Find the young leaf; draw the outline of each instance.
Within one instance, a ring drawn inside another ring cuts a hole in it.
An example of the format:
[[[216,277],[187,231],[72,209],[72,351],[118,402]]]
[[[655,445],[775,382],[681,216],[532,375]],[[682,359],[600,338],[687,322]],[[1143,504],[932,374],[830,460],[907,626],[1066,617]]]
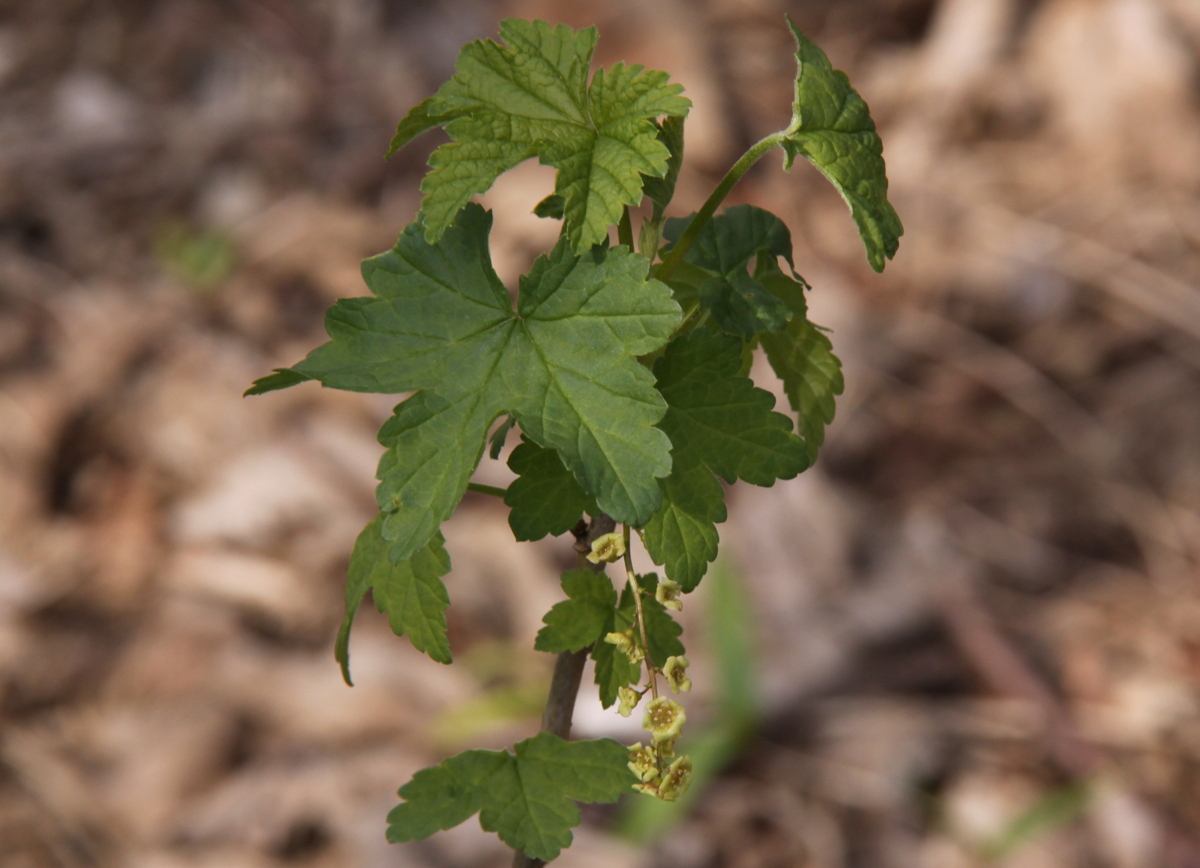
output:
[[[798,414],[800,435],[805,442],[811,462],[815,462],[817,453],[824,440],[825,427],[833,421],[835,410],[835,397],[843,393],[844,383],[840,361],[833,353],[829,338],[807,319],[804,291],[806,287],[781,272],[774,263],[761,262],[756,275],[766,286],[792,309],[793,317],[783,332],[762,334],[760,341],[771,365],[782,381],[791,406]]]
[[[811,464],[805,443],[792,433],[791,420],[774,410],[774,397],[743,375],[742,342],[734,338],[700,331],[674,340],[654,365],[658,389],[669,405],[660,427],[671,437],[675,458],[672,474],[664,483],[664,507],[647,524],[643,539],[654,562],[664,566],[667,576],[689,590],[694,589],[716,553],[716,524],[725,518],[722,490],[707,472],[715,473],[730,483],[738,479],[769,487],[777,479],[791,479]]]
[[[534,208],[533,213],[540,218],[557,219],[561,220],[564,216],[565,201],[562,195],[556,194],[550,194],[542,199]]]
[[[453,142],[439,147],[430,158],[431,169],[422,184],[422,210],[427,241],[437,241],[472,195],[486,191],[499,175],[532,156],[559,170],[554,191],[564,199],[565,231],[575,250],[581,252],[607,237],[608,226],[617,222],[625,205],[636,205],[642,197],[642,176],[663,177],[668,169],[669,149],[658,140],[654,117],[686,115],[690,104],[666,73],[618,63],[609,70],[599,69],[588,86],[588,70],[598,37],[595,27],[576,32],[563,25],[505,19],[499,33],[505,44],[478,40],[465,46],[457,57],[456,74],[429,99],[415,107],[401,123],[394,144],[443,123]]]
[[[499,426],[494,431],[489,439],[489,457],[494,460],[498,459],[505,445],[508,433],[516,423],[514,419],[510,416],[506,416]]]
[[[723,523],[727,517],[723,491],[718,481],[693,451],[674,453],[672,474],[663,481],[663,505],[646,526],[643,533],[645,545],[653,560],[663,566],[668,577],[680,584],[685,592],[693,591],[717,555],[719,539],[716,524]]]
[[[669,154],[667,169],[663,177],[643,176],[643,187],[645,195],[651,199],[653,207],[651,221],[659,221],[673,198],[684,155],[684,115],[666,117],[658,127],[658,138],[667,147]]]
[[[627,766],[629,749],[612,739],[568,742],[544,732],[517,744],[514,752],[477,750],[467,751],[416,773],[398,792],[404,800],[388,814],[388,841],[397,842],[417,840],[457,825],[479,811],[482,829],[497,833],[503,842],[537,860],[552,861],[572,840],[570,829],[580,824],[580,814],[576,802],[613,803],[637,781]]]
[[[553,653],[576,652],[603,639],[606,627],[617,603],[617,594],[608,575],[584,569],[568,571],[562,575],[561,584],[570,599],[556,604],[542,619],[546,625],[538,632],[534,649]]]
[[[440,663],[451,664],[450,648],[446,636],[447,627],[444,611],[449,607],[449,597],[441,578],[449,572],[451,564],[440,533],[435,534],[425,546],[401,563],[392,563],[388,556],[389,543],[381,535],[382,516],[376,516],[359,535],[350,561],[345,592],[345,615],[335,643],[335,655],[347,684],[352,684],[349,669],[349,638],[354,617],[367,591],[372,588],[376,608],[387,613],[390,627],[399,636],[407,635],[415,648]]]
[[[518,541],[537,540],[549,534],[556,536],[569,530],[577,524],[583,512],[594,515],[599,511],[593,500],[582,488],[553,449],[545,449],[532,442],[524,441],[515,448],[509,458],[508,466],[520,476],[508,487],[503,501],[510,507],[509,524]]]
[[[875,271],[882,272],[886,260],[894,256],[903,232],[901,221],[887,198],[888,184],[880,139],[865,102],[851,86],[845,73],[834,69],[825,53],[801,33],[789,16],[788,22],[797,43],[796,59],[798,64],[792,122],[782,144],[786,153],[785,168],[790,169],[796,156],[803,156],[816,166],[837,189],[849,206],[866,249],[868,261]]]
[[[792,250],[790,234],[785,224],[769,212],[749,205],[732,206],[705,224],[682,261],[706,275],[699,287],[699,302],[711,310],[714,319],[728,333],[748,339],[763,331],[781,331],[790,317],[790,310],[746,270],[762,251],[773,256],[782,256],[791,264]],[[693,217],[668,219],[664,234],[672,244],[677,241]]]
[[[385,516],[382,534],[394,543],[390,557],[400,562],[423,544],[457,504],[480,458],[490,423],[502,413],[510,413],[530,440],[554,450],[601,509],[619,521],[644,525],[662,500],[657,478],[670,474],[669,440],[655,425],[666,408],[649,372],[635,359],[662,346],[681,319],[667,285],[647,278],[647,259],[620,248],[574,256],[564,239],[521,280],[517,310],[492,269],[486,243],[492,216],[477,205],[468,205],[437,244],[427,244],[419,224],[409,225],[393,250],[364,261],[363,274],[376,297],[340,300],[328,313],[326,323],[331,339],[292,369],[329,387],[385,393],[418,392],[399,406],[380,436],[389,448],[380,464],[377,498]]]
[[[265,394],[269,392],[288,388],[311,379],[290,369],[282,368],[273,370],[272,374],[265,376],[254,381],[251,387],[243,393],[243,397]]]

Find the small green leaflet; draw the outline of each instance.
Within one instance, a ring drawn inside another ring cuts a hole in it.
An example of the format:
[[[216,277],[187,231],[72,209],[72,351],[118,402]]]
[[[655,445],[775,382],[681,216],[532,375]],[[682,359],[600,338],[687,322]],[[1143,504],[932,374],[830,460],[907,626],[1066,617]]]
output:
[[[432,97],[419,104],[400,122],[391,152],[425,131],[444,124],[452,142],[438,148],[430,158],[431,170],[422,182],[422,211],[427,241],[437,241],[472,195],[486,191],[499,175],[532,156],[558,169],[555,193],[562,197],[566,233],[575,251],[582,252],[607,238],[609,226],[618,222],[624,205],[635,205],[642,199],[642,176],[663,177],[668,171],[669,150],[658,138],[654,117],[686,115],[691,104],[665,73],[620,63],[597,71],[588,85],[588,72],[599,34],[593,26],[577,32],[564,26],[506,18],[499,27],[504,46],[491,40],[470,42],[458,55],[455,75]]]
[[[643,176],[644,193],[651,199],[653,207],[651,221],[660,221],[673,198],[684,155],[684,115],[666,117],[658,127],[658,138],[668,148],[669,156],[666,173],[662,176]]]
[[[658,389],[669,405],[660,426],[672,440],[675,458],[672,474],[664,483],[664,506],[645,527],[644,540],[654,562],[663,565],[668,576],[689,591],[695,588],[716,553],[716,523],[725,519],[723,491],[710,474],[715,473],[731,483],[738,479],[765,486],[796,476],[810,465],[807,447],[793,432],[789,417],[773,411],[775,398],[743,375],[742,342],[734,338],[698,330],[689,336],[675,338],[654,365]]]
[[[392,843],[423,839],[437,831],[452,828],[479,812],[482,829],[497,833],[503,842],[533,858],[551,862],[573,840],[571,829],[581,822],[576,802],[613,803],[637,781],[628,767],[628,748],[610,739],[569,742],[544,732],[515,745],[515,752],[470,750],[417,773],[398,793],[404,801],[389,813],[387,837]]]
[[[243,393],[243,397],[264,394],[268,392],[288,388],[311,379],[288,368],[274,369],[272,373],[255,381],[253,385]]]
[[[510,507],[509,524],[517,541],[537,540],[547,535],[560,535],[576,525],[584,511],[594,516],[599,510],[566,467],[555,450],[543,448],[532,442],[524,441],[515,448],[509,458],[508,465],[519,476],[507,489],[503,502]]]
[[[557,604],[542,618],[546,626],[539,631],[535,641],[535,650],[553,653],[577,652],[601,640],[606,633],[605,629],[617,603],[617,594],[607,574],[585,569],[564,572],[560,582],[569,599]]]
[[[746,340],[763,331],[781,331],[791,316],[789,309],[748,272],[747,268],[762,252],[783,257],[791,264],[792,252],[790,234],[785,224],[769,212],[749,205],[732,206],[706,223],[682,260],[697,269],[704,280],[698,287],[700,303],[711,310],[713,317],[723,330]],[[677,241],[693,218],[673,218],[667,221],[664,234],[672,244]]]
[[[835,397],[843,393],[844,383],[840,362],[834,354],[828,337],[807,319],[805,286],[782,273],[773,262],[760,261],[756,277],[792,309],[793,317],[783,332],[762,334],[760,340],[769,362],[783,383],[789,402],[798,415],[800,434],[808,449],[810,460],[815,462],[818,450],[824,441],[825,426],[833,421],[835,410]]]
[[[382,534],[394,543],[389,556],[398,563],[424,544],[456,506],[481,456],[489,427],[501,413],[511,413],[528,439],[555,450],[600,509],[621,522],[643,525],[662,502],[657,479],[670,473],[669,439],[655,426],[666,408],[650,374],[635,358],[661,348],[681,319],[667,285],[647,279],[648,261],[624,249],[594,249],[577,258],[563,239],[521,279],[517,311],[491,267],[487,244],[491,214],[474,204],[467,206],[437,244],[427,244],[419,223],[408,226],[393,250],[364,261],[363,274],[376,297],[340,300],[327,314],[326,326],[331,338],[292,370],[333,388],[384,393],[418,392],[399,406],[379,434],[388,450],[380,462],[377,500],[385,515]]]
[[[441,578],[449,572],[451,564],[440,533],[435,534],[426,545],[404,561],[393,564],[388,556],[389,543],[380,535],[382,516],[377,516],[359,535],[350,561],[345,592],[345,615],[335,643],[335,655],[347,684],[352,684],[349,668],[349,638],[354,617],[367,591],[371,588],[377,610],[387,613],[390,626],[397,636],[407,635],[415,648],[440,663],[451,664],[451,654],[446,635],[447,627],[444,611],[449,607],[449,597]]]
[[[675,454],[672,474],[663,482],[664,496],[662,509],[652,517],[643,532],[644,545],[654,561],[663,566],[668,577],[679,583],[685,592],[693,591],[717,555],[719,538],[716,526],[727,519],[723,489],[713,474],[693,452]]]
[[[489,457],[494,460],[498,459],[505,445],[508,433],[516,423],[514,419],[510,416],[506,416],[489,438]]]
[[[684,140],[684,118],[680,116],[666,117],[659,126],[659,138],[667,147],[670,154],[666,174],[662,178],[643,175],[644,191],[653,204],[651,216],[643,222],[639,234],[638,249],[641,254],[652,260],[657,256],[665,219],[665,211],[673,198],[683,158]]]
[[[788,22],[797,43],[796,59],[798,64],[792,122],[782,143],[786,153],[785,168],[789,170],[796,156],[803,156],[816,166],[837,189],[849,206],[866,249],[868,261],[875,271],[882,272],[886,261],[894,256],[904,230],[900,220],[887,198],[888,183],[882,152],[882,143],[865,102],[851,86],[845,73],[834,69],[825,53],[801,33],[789,16]]]
[[[610,643],[602,641],[609,632],[622,632],[635,624],[636,603],[627,584],[622,592],[619,605],[610,612],[610,617],[605,623],[593,648],[592,658],[595,662],[595,677],[603,707],[608,708],[616,702],[619,688],[638,682],[642,668]],[[658,583],[657,574],[651,573],[637,578],[644,592],[642,602],[651,660],[660,669],[670,656],[684,655],[685,649],[679,638],[683,630],[662,604],[653,597]]]

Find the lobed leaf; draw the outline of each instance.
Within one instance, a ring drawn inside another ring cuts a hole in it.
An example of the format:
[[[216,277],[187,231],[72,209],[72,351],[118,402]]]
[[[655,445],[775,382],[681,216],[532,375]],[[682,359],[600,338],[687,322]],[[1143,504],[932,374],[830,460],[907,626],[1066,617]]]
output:
[[[594,249],[578,258],[563,239],[521,279],[516,311],[491,266],[487,245],[491,214],[470,204],[436,244],[426,243],[419,223],[408,226],[393,250],[364,261],[363,274],[375,297],[339,300],[325,319],[330,339],[291,370],[334,388],[385,393],[417,392],[398,406],[379,436],[388,449],[380,463],[377,499],[384,514],[383,535],[394,542],[389,556],[398,563],[422,546],[457,505],[481,456],[491,422],[509,412],[530,441],[556,451],[582,489],[611,517],[634,525],[644,524],[662,502],[658,479],[670,473],[669,439],[656,425],[666,409],[649,373],[636,359],[661,347],[681,320],[667,285],[647,278],[648,260],[624,249]]]
[[[509,524],[517,541],[537,540],[547,535],[560,535],[576,525],[585,511],[593,515],[599,511],[591,497],[585,492],[554,450],[544,448],[526,440],[514,448],[507,465],[519,476],[508,488],[503,501],[510,507]]]
[[[798,414],[799,432],[808,450],[810,462],[815,462],[817,453],[824,440],[825,426],[832,422],[835,414],[835,397],[843,393],[844,383],[840,360],[833,354],[830,339],[808,320],[804,292],[806,286],[785,275],[770,263],[760,263],[762,267],[758,275],[765,285],[792,309],[793,317],[784,332],[763,334],[760,340],[769,362],[782,381],[791,406]]]
[[[390,626],[397,636],[407,636],[415,648],[440,663],[451,664],[451,653],[446,635],[447,625],[444,613],[449,605],[449,597],[441,578],[450,571],[450,560],[440,533],[435,534],[422,548],[401,563],[393,563],[388,556],[389,544],[381,534],[382,516],[376,516],[359,535],[350,559],[345,596],[345,614],[335,644],[335,655],[347,684],[352,684],[349,668],[349,639],[354,617],[367,591],[371,589],[378,611],[387,613]]]
[[[545,732],[517,744],[513,751],[470,750],[418,772],[398,793],[405,800],[388,814],[388,841],[397,842],[417,840],[457,825],[479,812],[482,829],[497,833],[503,842],[537,860],[552,861],[572,840],[571,829],[581,822],[576,802],[613,803],[637,781],[628,767],[628,748],[610,739],[568,742]]]
[[[677,452],[673,456],[673,473],[662,482],[664,492],[663,505],[646,526],[643,533],[644,543],[653,560],[663,566],[668,577],[679,583],[685,592],[693,591],[717,555],[719,539],[716,525],[725,521],[727,517],[723,490],[714,476],[694,454]]]
[[[793,433],[789,417],[773,411],[775,399],[744,375],[743,342],[728,336],[699,331],[674,339],[654,365],[657,386],[669,406],[660,426],[670,437],[675,458],[672,473],[663,484],[664,506],[647,524],[643,539],[654,562],[664,566],[667,576],[688,590],[694,589],[717,552],[716,524],[726,519],[722,491],[710,474],[715,473],[731,483],[738,479],[765,486],[796,476],[811,464],[806,444]]]
[[[546,626],[538,632],[535,642],[535,649],[552,653],[577,652],[601,640],[606,633],[605,629],[617,603],[617,594],[607,574],[585,569],[567,571],[562,575],[561,584],[569,599],[557,604],[542,618]]]
[[[668,83],[668,74],[621,63],[597,71],[588,85],[588,70],[598,37],[594,26],[576,32],[562,25],[507,19],[499,27],[503,46],[491,40],[470,42],[459,54],[456,74],[429,99],[414,108],[399,126],[392,150],[431,127],[444,124],[452,142],[438,148],[430,158],[431,169],[422,183],[422,211],[427,241],[436,242],[471,196],[486,191],[500,174],[532,156],[558,169],[555,192],[561,198],[564,229],[575,251],[584,251],[608,238],[608,226],[617,222],[625,205],[636,205],[642,197],[642,176],[662,177],[668,173],[669,150],[658,138],[654,117],[686,115],[690,105],[679,85]]]
[[[793,107],[793,119],[783,144],[786,154],[785,168],[789,169],[797,156],[803,156],[819,169],[848,203],[866,249],[868,262],[879,273],[896,252],[903,229],[900,219],[887,198],[888,183],[881,142],[865,101],[851,86],[845,73],[834,69],[825,53],[803,35],[789,16],[788,22],[797,43],[796,57],[798,66]]]
[[[713,318],[726,332],[748,340],[761,331],[782,331],[790,317],[790,309],[747,272],[748,267],[763,253],[793,261],[790,234],[785,224],[769,212],[749,205],[739,205],[728,208],[705,224],[682,260],[696,270],[684,279],[698,288],[699,302],[712,311]],[[667,221],[664,235],[674,245],[695,215],[687,218],[673,218]]]

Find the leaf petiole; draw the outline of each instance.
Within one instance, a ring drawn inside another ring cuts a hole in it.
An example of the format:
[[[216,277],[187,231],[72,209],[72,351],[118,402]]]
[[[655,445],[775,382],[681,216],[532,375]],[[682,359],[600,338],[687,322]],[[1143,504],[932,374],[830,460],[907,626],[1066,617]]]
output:
[[[699,210],[686,229],[659,266],[656,277],[664,281],[671,275],[708,221],[712,218],[717,209],[735,185],[749,170],[752,166],[768,152],[781,144],[792,130],[788,129],[771,134],[752,146],[730,169]]]
[[[630,528],[628,524],[623,524],[623,530],[625,551],[624,556],[624,564],[626,569],[628,584],[633,595],[642,645],[645,650],[645,662],[649,683],[653,698],[658,699],[657,680],[657,671],[651,656],[643,605],[641,597],[642,592],[632,565],[630,546]]]
[[[468,482],[467,487],[467,491],[503,498],[505,497],[508,489],[474,482]]]

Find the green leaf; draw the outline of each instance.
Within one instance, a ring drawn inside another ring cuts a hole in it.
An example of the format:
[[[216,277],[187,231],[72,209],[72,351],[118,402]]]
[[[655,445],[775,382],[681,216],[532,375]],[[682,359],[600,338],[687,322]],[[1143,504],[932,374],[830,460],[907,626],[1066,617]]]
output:
[[[430,97],[413,107],[399,123],[385,158],[389,158],[413,139],[426,132],[465,114],[467,110],[457,109],[437,114],[429,110],[435,98]]]
[[[405,561],[393,564],[388,556],[389,543],[381,535],[382,516],[377,516],[359,535],[350,561],[345,596],[345,615],[335,643],[335,655],[347,684],[352,684],[349,668],[349,639],[354,617],[367,591],[372,589],[378,611],[387,613],[390,626],[397,636],[407,635],[415,648],[441,663],[452,663],[444,613],[449,605],[449,597],[441,578],[449,572],[451,564],[440,533],[435,534],[426,545]]]
[[[272,374],[265,376],[254,381],[251,387],[244,392],[243,396],[251,396],[264,394],[273,391],[287,388],[312,379],[287,368],[274,369]]]
[[[376,472],[380,482],[376,490],[376,500],[383,513],[382,536],[394,542],[390,555],[394,562],[402,561],[433,535],[458,504],[481,457],[488,429],[495,416],[477,394],[458,395],[452,402],[432,392],[420,391],[394,408],[393,414],[382,426],[377,439],[386,448]]]
[[[644,543],[653,560],[663,566],[668,577],[680,584],[685,592],[693,591],[718,553],[718,535],[716,524],[723,523],[727,517],[723,490],[714,476],[693,453],[675,453],[672,473],[663,483],[663,505],[646,526],[643,533]]]
[[[493,433],[489,439],[489,457],[494,460],[498,459],[505,445],[508,433],[516,423],[514,419],[510,416],[506,416],[505,418]]]
[[[663,507],[648,523],[642,536],[653,561],[664,566],[667,576],[689,591],[695,588],[718,550],[716,524],[726,520],[723,493],[712,472],[732,483],[738,478],[764,487],[795,476],[811,464],[805,443],[794,434],[789,417],[773,411],[775,400],[771,394],[755,387],[743,371],[742,341],[727,336],[700,331],[673,340],[654,366],[658,389],[669,404],[661,426],[673,443],[674,464],[672,473],[664,483]]]
[[[448,759],[440,764],[418,772],[398,793],[405,800],[388,814],[388,841],[397,842],[417,840],[457,825],[479,811],[482,829],[497,833],[503,842],[537,860],[552,861],[572,840],[570,829],[580,824],[580,814],[576,802],[613,803],[637,781],[628,768],[628,748],[610,739],[568,742],[546,732],[516,744],[515,755],[506,751],[471,750]]]
[[[805,285],[786,276],[772,263],[760,263],[759,277],[768,288],[792,308],[793,317],[784,332],[763,334],[760,341],[771,365],[782,381],[791,406],[798,414],[800,434],[808,449],[810,461],[815,462],[818,450],[824,441],[825,426],[832,422],[835,412],[835,398],[844,391],[844,383],[840,360],[833,354],[830,339],[806,318]]]
[[[564,215],[565,201],[564,197],[558,194],[550,194],[542,199],[535,207],[533,213],[540,218],[559,219],[563,219]]]
[[[888,183],[880,139],[866,103],[851,86],[845,73],[833,69],[825,53],[801,33],[789,16],[788,22],[797,43],[796,59],[798,64],[792,122],[782,144],[786,153],[785,168],[789,169],[797,156],[803,156],[819,169],[837,189],[849,206],[866,249],[868,261],[875,271],[882,272],[886,261],[894,256],[904,230],[900,220],[887,198]]]
[[[643,176],[643,187],[645,195],[649,197],[653,204],[651,221],[659,221],[673,198],[684,155],[684,116],[668,116],[658,126],[658,138],[667,147],[669,155],[666,173],[662,177],[650,176]]]
[[[785,224],[769,212],[749,205],[740,205],[729,208],[705,224],[682,260],[706,275],[699,287],[699,299],[726,332],[747,339],[763,331],[779,331],[785,327],[790,316],[789,309],[746,270],[761,252],[793,261],[790,234]],[[667,221],[664,235],[673,245],[683,233],[693,217],[673,218]]]
[[[504,46],[490,40],[471,42],[460,51],[454,76],[402,122],[397,142],[442,122],[453,142],[439,147],[430,158],[431,169],[422,184],[422,213],[428,242],[437,241],[472,195],[486,191],[500,174],[532,156],[558,169],[555,191],[564,201],[565,231],[574,249],[581,252],[606,239],[609,225],[617,223],[624,205],[636,205],[642,197],[642,176],[662,177],[668,172],[669,150],[658,138],[653,119],[664,115],[685,116],[690,106],[679,85],[669,83],[666,73],[618,63],[609,70],[599,69],[588,85],[588,71],[598,37],[594,27],[576,31],[561,25],[505,19],[499,30]]]
[[[790,418],[774,411],[775,396],[754,386],[751,380],[742,374],[742,342],[734,338],[701,331],[673,340],[655,364],[656,385],[669,407],[660,425],[677,451],[692,451],[711,470],[731,484],[739,478],[756,485],[769,486],[777,479],[791,479],[810,465],[804,445],[793,432]]]
[[[598,687],[602,706],[609,709],[616,701],[619,688],[638,682],[642,668],[614,645],[602,640],[609,632],[622,632],[633,626],[635,619],[634,601],[627,591],[622,594],[620,606],[610,610],[610,615],[600,633],[601,640],[594,644],[591,656],[594,662],[594,680]]]
[[[516,312],[491,266],[486,243],[492,215],[470,204],[436,245],[425,242],[420,224],[409,225],[393,250],[364,261],[363,274],[376,297],[339,300],[325,320],[331,339],[293,369],[334,388],[385,393],[418,392],[402,404],[380,434],[388,450],[380,464],[377,500],[385,513],[384,536],[394,542],[390,557],[399,562],[421,546],[456,506],[479,459],[492,420],[510,412],[529,440],[555,450],[584,490],[594,497],[599,509],[621,522],[644,525],[662,501],[657,479],[670,473],[669,440],[656,426],[666,407],[649,373],[635,358],[662,347],[681,319],[667,285],[647,278],[648,260],[621,248],[592,250],[577,258],[563,239],[548,256],[540,257],[520,285]]]
[[[583,569],[569,571],[563,574],[561,584],[570,599],[556,604],[542,619],[547,626],[539,631],[535,643],[535,650],[557,653],[567,651],[576,652],[601,640],[617,602],[617,594],[610,579],[605,573]]]
[[[520,541],[538,540],[547,535],[556,536],[566,532],[576,525],[585,511],[592,515],[599,512],[593,499],[589,497],[566,467],[555,450],[543,448],[527,440],[514,448],[507,465],[520,476],[507,488],[504,501],[510,508],[509,523],[516,539]]]

